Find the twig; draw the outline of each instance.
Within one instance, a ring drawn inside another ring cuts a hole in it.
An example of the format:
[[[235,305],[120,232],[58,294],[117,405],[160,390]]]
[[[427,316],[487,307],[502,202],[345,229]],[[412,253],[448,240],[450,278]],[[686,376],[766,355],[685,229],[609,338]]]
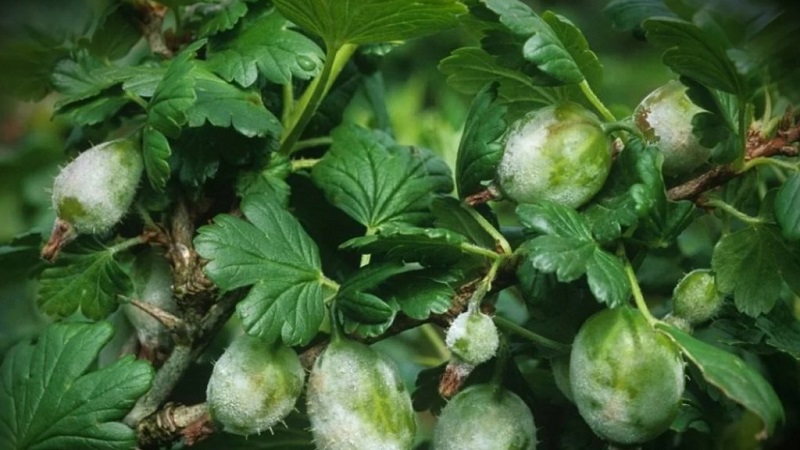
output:
[[[156,306],[136,299],[130,299],[129,303],[135,306],[155,319],[169,330],[173,331],[182,326],[183,326],[183,321],[174,315]]]
[[[798,148],[794,145],[800,142],[800,125],[793,123],[792,112],[788,110],[775,137],[770,139],[765,138],[757,131],[753,131],[748,135],[745,162],[759,158],[765,158],[777,156],[798,156]],[[673,201],[684,200],[697,201],[702,194],[721,185],[734,178],[743,174],[749,167],[739,172],[729,165],[715,167],[693,179],[673,188],[668,191],[668,198]]]
[[[137,427],[139,448],[158,448],[164,444],[172,442],[182,437],[187,445],[192,445],[207,437],[214,432],[206,403],[188,406],[168,403],[163,409],[141,421]]]
[[[150,391],[140,398],[123,421],[133,428],[146,417],[154,413],[165,402],[176,385],[190,365],[205,348],[218,329],[222,327],[233,312],[235,306],[242,296],[242,291],[233,291],[224,296],[219,302],[212,306],[199,326],[192,328],[187,324],[188,343],[178,343],[163,365],[155,375]]]
[[[164,6],[148,0],[139,0],[134,4],[140,14],[140,19],[139,23],[141,31],[145,38],[152,52],[165,58],[172,58],[174,53],[167,44],[162,29],[164,18],[168,9]]]

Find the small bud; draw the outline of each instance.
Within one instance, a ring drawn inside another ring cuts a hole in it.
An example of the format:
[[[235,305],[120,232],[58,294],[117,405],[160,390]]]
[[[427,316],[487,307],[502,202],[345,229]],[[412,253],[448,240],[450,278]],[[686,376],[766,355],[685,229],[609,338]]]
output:
[[[676,286],[673,292],[673,311],[675,315],[686,320],[691,324],[698,324],[710,319],[717,314],[723,302],[723,296],[717,291],[714,274],[709,269],[697,269],[685,275]]]
[[[445,342],[447,346],[455,356],[463,362],[473,366],[481,364],[495,356],[499,345],[499,337],[497,329],[491,317],[477,310],[468,310],[457,316],[450,326],[447,332]]]

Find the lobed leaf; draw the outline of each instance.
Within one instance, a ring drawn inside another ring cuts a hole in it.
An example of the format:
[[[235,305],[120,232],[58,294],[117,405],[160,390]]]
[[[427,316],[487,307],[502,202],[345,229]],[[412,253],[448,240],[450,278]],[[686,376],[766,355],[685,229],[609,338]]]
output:
[[[353,125],[343,125],[332,132],[333,145],[312,171],[312,180],[324,193],[329,202],[372,231],[391,223],[419,224],[429,219],[429,205],[433,195],[437,193],[446,193],[453,189],[448,166],[428,150],[396,145],[387,134],[379,131],[372,131]]]
[[[611,21],[614,28],[623,31],[640,30],[642,22],[646,19],[653,17],[675,17],[675,13],[666,6],[663,0],[611,0],[605,7],[603,12]]]
[[[727,55],[725,46],[712,35],[692,23],[675,18],[662,17],[644,20],[643,25],[648,40],[665,49],[663,57],[663,62],[679,74],[693,79],[711,88],[718,89],[739,96],[743,96],[744,90],[744,83],[731,60]]]
[[[45,269],[40,275],[37,304],[44,313],[57,317],[66,317],[80,310],[85,317],[94,320],[102,320],[118,308],[118,296],[129,295],[132,289],[132,283],[127,273],[116,259],[114,249],[81,248],[81,253],[68,253],[61,256],[57,265]]]
[[[245,136],[249,137],[260,136],[280,136],[282,129],[280,122],[264,105],[260,93],[257,89],[245,89],[226,82],[214,74],[202,68],[196,67],[191,73],[195,86],[196,101],[188,112],[188,126],[193,127],[199,127],[207,122],[218,127],[232,127]]]
[[[542,15],[542,19],[548,24],[572,58],[586,81],[590,85],[595,88],[599,87],[602,81],[603,69],[601,64],[597,56],[590,48],[587,40],[579,28],[568,19],[560,15],[547,10]]]
[[[170,145],[166,137],[160,132],[152,127],[147,126],[143,129],[142,136],[142,147],[145,172],[151,186],[158,191],[163,191],[170,176],[170,171],[169,158],[172,152]]]
[[[274,200],[260,195],[251,195],[243,199],[241,206],[243,214],[250,221],[224,214],[217,216],[212,223],[199,229],[194,243],[199,255],[209,260],[204,270],[211,280],[224,291],[251,286],[247,295],[237,306],[237,312],[247,332],[271,342],[280,341],[288,345],[301,345],[309,342],[316,334],[325,314],[323,299],[323,279],[317,246],[302,228],[296,218]]]
[[[463,281],[461,273],[454,269],[431,268],[408,272],[394,277],[383,286],[383,291],[387,291],[387,298],[398,303],[401,311],[409,317],[418,320],[425,320],[432,314],[442,314],[451,308],[456,286]]]
[[[482,247],[492,250],[496,250],[497,244],[493,236],[487,232],[474,215],[481,213],[475,210],[470,211],[471,207],[451,197],[438,197],[433,200],[431,207],[433,213],[436,218],[435,225],[440,228],[445,228],[451,230],[468,237],[471,242]]]
[[[494,180],[497,166],[502,158],[504,146],[501,140],[508,125],[504,118],[507,108],[494,103],[498,95],[495,87],[487,85],[474,98],[467,115],[464,131],[459,145],[456,163],[456,181],[459,198],[464,198],[483,189],[484,183]]]
[[[278,84],[288,84],[293,78],[308,79],[314,76],[321,70],[323,55],[322,50],[311,40],[293,29],[289,21],[274,8],[270,8],[255,14],[251,14],[244,18],[235,32],[220,35],[211,40],[209,47],[208,68],[228,81],[233,81],[245,88],[254,84],[260,75],[269,81]]]
[[[404,0],[362,0],[357,2],[334,0],[274,0],[275,5],[288,19],[322,38],[330,50],[346,44],[362,44],[399,41],[422,36],[455,26],[458,16],[467,12],[466,7],[456,0],[418,0],[411,2]]]
[[[153,369],[146,363],[127,356],[100,370],[91,370],[100,351],[111,339],[114,330],[108,322],[94,324],[78,323],[58,323],[49,325],[35,343],[22,342],[10,350],[0,367],[0,418],[0,448],[23,450],[52,450],[90,448],[113,450],[131,449],[137,442],[135,431],[120,422],[139,397],[149,389],[153,376]]]
[[[518,0],[481,0],[487,7],[499,16],[499,21],[512,32],[527,39],[523,47],[523,55],[525,59],[535,64],[540,71],[550,77],[551,81],[545,84],[560,85],[578,84],[586,78],[557,33],[552,29],[550,25],[525,4]],[[574,38],[574,29],[568,33]],[[564,26],[564,22],[557,20],[560,26]]]
[[[248,10],[246,0],[231,0],[222,2],[214,6],[213,15],[210,19],[205,20],[199,32],[199,36],[206,37],[232,28],[247,14]]]
[[[681,348],[683,352],[698,368],[706,381],[720,389],[724,395],[756,414],[764,423],[763,435],[768,435],[773,432],[777,423],[784,420],[784,411],[780,400],[770,384],[757,372],[737,356],[694,338],[690,335],[663,323],[659,323],[658,327],[673,339]]]
[[[194,78],[188,76],[194,65],[193,57],[198,48],[205,42],[199,41],[181,52],[169,65],[163,77],[159,82],[148,105],[148,111],[147,124],[168,137],[177,137],[182,127],[188,119],[187,112],[192,106],[197,98],[194,89]]]
[[[623,304],[630,298],[630,286],[625,275],[624,265],[618,257],[606,251],[596,242],[586,219],[572,209],[553,202],[542,201],[535,205],[522,204],[517,207],[517,215],[524,226],[531,230],[543,234],[524,243],[518,251],[523,255],[525,263],[534,269],[546,273],[555,273],[560,282],[570,282],[586,275],[590,290],[596,299],[612,307]]]
[[[732,295],[739,311],[754,317],[771,311],[781,295],[782,281],[788,283],[796,293],[800,293],[800,281],[796,278],[800,271],[800,259],[786,244],[780,234],[780,229],[772,224],[747,227],[724,236],[718,241],[714,249],[711,265],[716,277],[718,291]]]
[[[340,311],[351,319],[360,323],[369,324],[381,324],[394,317],[395,309],[380,298],[373,294],[364,292],[352,292],[346,295],[337,295],[336,306]]]

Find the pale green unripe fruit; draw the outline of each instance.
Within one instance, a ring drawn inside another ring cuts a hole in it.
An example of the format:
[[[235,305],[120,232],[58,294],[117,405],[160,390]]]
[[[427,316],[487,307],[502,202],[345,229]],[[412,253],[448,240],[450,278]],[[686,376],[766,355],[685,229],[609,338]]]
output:
[[[172,288],[173,279],[171,267],[162,254],[151,250],[138,255],[134,261],[132,276],[134,287],[134,299],[154,306],[166,312],[174,314],[178,312],[177,304],[174,300]],[[149,314],[132,304],[127,303],[122,305],[123,312],[136,331],[141,344],[149,348],[164,348],[170,340],[169,332],[164,325]]]
[[[393,362],[364,344],[344,339],[335,339],[317,359],[309,376],[307,391],[308,413],[316,446],[321,449],[332,450],[399,450],[412,448],[416,429],[415,417],[410,397],[397,373]]]
[[[432,450],[532,450],[536,448],[536,429],[532,413],[524,401],[515,394],[499,386],[487,384],[469,386],[457,394],[443,409],[434,430]]]
[[[297,355],[291,348],[268,343],[258,338],[243,334],[235,339],[215,364],[207,386],[207,402],[212,419],[221,424],[226,432],[245,436],[261,432],[274,426],[293,410],[297,399],[303,391],[305,373]]]
[[[621,444],[635,444],[647,441],[667,430],[677,415],[685,385],[684,365],[679,352],[669,338],[652,327],[639,311],[628,308],[606,309],[590,317],[582,326],[574,341],[570,358],[570,381],[573,398],[581,416],[596,434],[609,441]]]
[[[576,103],[562,103],[549,106],[530,112],[510,126],[506,136],[504,153],[497,172],[500,188],[507,197],[518,203],[534,203],[545,200],[576,208],[590,200],[603,186],[611,168],[611,155],[610,142],[603,130],[600,122],[594,115]]]
[[[446,345],[459,360],[472,366],[476,366],[489,360],[496,354],[499,344],[499,337],[497,329],[491,317],[479,311],[468,310],[462,313],[454,319],[446,334]]]
[[[135,141],[127,139],[120,139],[99,144],[85,151],[63,168],[54,181],[52,193],[52,203],[58,218],[70,224],[78,234],[89,233],[96,234],[106,232],[119,222],[128,209],[135,195],[143,170],[142,157]]]
[[[676,286],[673,292],[673,311],[675,315],[687,320],[692,324],[698,324],[710,319],[719,311],[723,301],[723,296],[717,291],[714,274],[709,269],[697,269],[685,275]]]
[[[644,135],[646,141],[658,145],[664,156],[664,162],[662,168],[664,174],[675,176],[688,173],[697,168],[708,160],[710,156],[710,149],[701,145],[698,139],[692,132],[692,117],[703,110],[690,101],[686,93],[687,88],[678,81],[672,80],[649,94],[637,107],[634,113],[634,122]]]

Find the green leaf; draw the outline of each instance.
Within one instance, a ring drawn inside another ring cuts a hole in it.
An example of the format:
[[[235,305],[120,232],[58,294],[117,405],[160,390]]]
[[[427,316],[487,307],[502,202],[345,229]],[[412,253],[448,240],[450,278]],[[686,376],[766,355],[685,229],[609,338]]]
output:
[[[542,14],[542,18],[550,27],[566,49],[579,69],[585,80],[594,88],[599,88],[602,81],[603,71],[602,66],[597,56],[590,48],[587,40],[579,28],[566,18],[550,11],[547,11]]]
[[[743,96],[744,84],[732,61],[728,58],[724,44],[718,41],[714,35],[705,31],[693,24],[676,18],[665,18],[650,18],[643,22],[643,27],[646,31],[647,39],[656,45],[665,49],[663,57],[664,63],[677,73],[693,79],[711,88],[719,89],[739,96]]]
[[[214,5],[214,16],[204,22],[199,32],[199,36],[206,37],[233,28],[239,21],[243,17],[247,14],[248,10],[246,2],[241,0],[231,0],[229,1],[224,1]]]
[[[146,362],[136,360],[131,356],[125,357],[102,369],[90,371],[101,349],[111,340],[113,329],[109,323],[102,322],[96,324],[74,323],[58,323],[49,326],[34,344],[27,342],[20,343],[7,354],[0,368],[0,430],[0,448],[23,450],[50,450],[96,448],[120,450],[133,448],[136,444],[136,433],[120,421],[132,407],[138,398],[148,390],[153,377],[153,370]]]
[[[388,304],[373,294],[362,292],[351,292],[350,294],[337,296],[336,305],[341,312],[350,318],[358,322],[369,324],[381,324],[394,316],[395,310]]]
[[[630,287],[625,276],[624,266],[618,257],[602,249],[594,239],[587,221],[573,209],[551,202],[543,201],[535,205],[518,205],[516,214],[525,227],[543,234],[532,239],[523,244],[518,251],[524,256],[524,261],[535,269],[545,273],[555,273],[559,281],[564,283],[576,280],[585,274],[590,290],[596,299],[612,307],[624,304],[630,296]]]
[[[487,232],[475,217],[479,212],[475,210],[470,211],[471,207],[451,197],[438,197],[433,200],[431,207],[432,211],[436,218],[435,225],[440,228],[445,228],[461,234],[469,238],[472,243],[488,249],[495,250],[497,245],[493,236]]]
[[[800,286],[797,281],[797,276],[800,272],[800,260],[786,245],[780,234],[780,229],[773,225],[760,225],[744,228],[721,238],[715,246],[712,261],[712,268],[716,275],[717,288],[720,292],[733,295],[736,306],[741,312],[754,317],[772,310],[781,294],[783,279],[799,294]]]
[[[418,320],[425,320],[432,314],[442,314],[449,310],[456,292],[456,287],[462,280],[461,273],[452,269],[431,268],[404,273],[389,280],[381,289],[387,293],[388,298],[398,303],[401,311],[410,318]]]
[[[379,234],[357,237],[344,242],[339,248],[346,249],[353,249],[366,253],[383,255],[390,260],[405,262],[419,262],[423,264],[448,265],[459,261],[468,256],[474,257],[479,256],[464,247],[468,244],[467,238],[450,230],[434,228],[419,228],[406,225],[389,224],[381,228]]]
[[[374,289],[387,280],[395,276],[415,269],[411,266],[394,261],[393,262],[373,263],[360,268],[343,282],[339,290],[339,295],[344,296],[354,292],[367,291]]]
[[[775,217],[777,222],[781,228],[782,233],[785,238],[791,240],[800,240],[800,173],[796,173],[785,181],[779,190],[775,198]]]
[[[155,190],[161,192],[164,188],[170,176],[170,168],[168,160],[171,154],[171,147],[166,137],[160,132],[149,126],[144,128],[142,140],[143,157],[145,169],[149,183]]]
[[[220,289],[227,291],[252,285],[248,294],[236,307],[246,332],[271,342],[280,341],[288,345],[301,345],[309,342],[316,334],[324,316],[323,287],[324,276],[321,271],[321,263],[316,245],[302,228],[296,218],[272,199],[261,196],[248,196],[242,200],[241,209],[248,221],[225,214],[216,216],[212,225],[201,227],[195,240],[195,247],[201,256],[209,260],[204,271]]]
[[[497,167],[503,154],[504,149],[502,138],[508,125],[504,119],[507,109],[496,104],[497,92],[495,88],[488,85],[476,95],[468,112],[464,130],[458,150],[456,165],[456,181],[459,197],[463,198],[480,191],[484,188],[483,184],[494,179]]]
[[[768,315],[759,316],[756,320],[755,325],[759,330],[763,331],[766,337],[766,344],[780,351],[788,354],[796,360],[800,360],[800,320],[794,316],[792,310],[783,303],[779,303]]]
[[[740,112],[740,102],[736,95],[707,87],[688,77],[681,77],[681,82],[687,86],[687,95],[691,101],[707,111],[696,114],[692,119],[693,132],[698,138],[701,145],[712,149],[712,162],[719,164],[728,163],[736,159],[743,150],[739,136],[739,126],[738,119]]]
[[[9,243],[0,245],[0,267],[3,267],[4,278],[11,282],[17,279],[37,274],[44,269],[45,264],[40,255],[41,248],[44,242],[41,232],[29,232],[15,237]],[[0,286],[2,286],[4,280],[0,280]]]
[[[558,236],[586,242],[592,242],[593,238],[589,227],[584,218],[573,209],[551,201],[542,201],[537,204],[521,204],[516,208],[516,212],[522,224],[528,228],[543,234]]]
[[[550,25],[525,4],[517,0],[481,0],[485,5],[499,16],[500,22],[512,32],[527,39],[523,47],[523,55],[525,59],[535,64],[540,71],[550,77],[551,81],[545,84],[560,85],[578,84],[586,78],[557,33],[552,29]],[[569,37],[575,37],[571,31]],[[564,24],[559,20],[560,26]]]
[[[275,199],[283,208],[288,208],[291,189],[285,180],[291,172],[291,162],[289,158],[276,153],[272,153],[267,167],[258,172],[242,172],[239,176],[237,183],[236,190],[238,196],[243,197],[253,194],[266,196]]]
[[[122,58],[129,53],[134,46],[142,39],[142,33],[134,18],[136,13],[132,7],[119,3],[109,5],[109,10],[92,35],[88,48],[91,53],[101,59],[113,61]]]
[[[446,75],[448,84],[458,91],[468,94],[476,94],[492,82],[497,82],[496,95],[497,103],[512,108],[528,111],[541,106],[555,103],[563,96],[557,89],[534,85],[532,78],[519,70],[500,65],[496,57],[477,47],[463,47],[453,51],[450,55],[442,60],[439,65],[439,70]]]
[[[313,41],[292,29],[291,24],[279,13],[273,7],[256,14],[250,14],[240,23],[235,31],[218,36],[209,44],[208,68],[228,81],[234,81],[242,87],[248,87],[255,83],[259,74],[272,83],[287,84],[294,78],[308,79],[316,75],[322,68],[323,52]]]
[[[109,248],[82,247],[79,253],[66,253],[61,256],[57,265],[45,269],[41,275],[37,303],[40,309],[47,314],[56,317],[66,317],[79,310],[88,318],[94,320],[102,320],[118,308],[118,297],[127,295],[133,290],[129,276],[115,258],[115,249]]]
[[[148,106],[148,114],[147,121],[148,125],[169,137],[176,138],[180,133],[181,128],[188,120],[187,111],[192,107],[196,100],[196,96],[194,88],[194,78],[188,75],[194,66],[193,57],[198,48],[203,45],[205,41],[199,41],[181,52],[169,65],[165,74],[158,84]]]
[[[603,12],[612,22],[613,27],[618,30],[625,31],[629,31],[639,29],[644,20],[651,17],[673,17],[676,15],[665,5],[663,0],[613,0],[608,3]]]
[[[609,305],[615,305],[624,304],[631,294],[630,286],[627,280],[624,265],[620,259],[614,255],[606,251],[599,249],[595,249],[591,259],[588,260],[586,268],[587,280],[592,294],[597,298],[602,300]]]
[[[757,372],[736,356],[699,340],[673,327],[659,322],[658,327],[671,337],[680,346],[684,353],[698,368],[707,382],[719,388],[724,395],[751,411],[760,417],[764,424],[763,434],[768,435],[773,432],[777,423],[784,420],[784,411],[779,398],[769,383]]]
[[[195,86],[196,100],[188,113],[188,126],[193,127],[198,127],[208,122],[217,127],[233,127],[240,133],[248,137],[272,135],[270,136],[280,136],[282,129],[280,122],[263,104],[260,92],[256,89],[244,89],[226,82],[213,73],[196,66],[191,75],[194,79]]]
[[[600,192],[594,197],[593,202],[584,212],[585,217],[590,221],[594,237],[601,242],[609,242],[620,237],[624,228],[638,224],[636,237],[652,248],[663,247],[670,244],[690,222],[693,205],[689,201],[672,202],[667,199],[661,168],[663,161],[663,154],[654,146],[645,145],[639,138],[631,138],[615,161],[608,181]]]
[[[418,0],[411,2],[404,0],[361,0],[357,2],[334,0],[275,0],[274,4],[288,19],[322,38],[330,50],[340,47],[345,44],[362,44],[399,41],[422,36],[455,26],[458,16],[467,12],[466,7],[456,0]]]
[[[330,203],[343,211],[371,231],[387,224],[402,222],[412,224],[419,224],[429,219],[429,205],[433,194],[448,192],[453,188],[448,166],[428,150],[396,145],[387,134],[379,131],[372,131],[353,125],[343,125],[332,132],[333,145],[312,171],[312,180],[324,193]]]

